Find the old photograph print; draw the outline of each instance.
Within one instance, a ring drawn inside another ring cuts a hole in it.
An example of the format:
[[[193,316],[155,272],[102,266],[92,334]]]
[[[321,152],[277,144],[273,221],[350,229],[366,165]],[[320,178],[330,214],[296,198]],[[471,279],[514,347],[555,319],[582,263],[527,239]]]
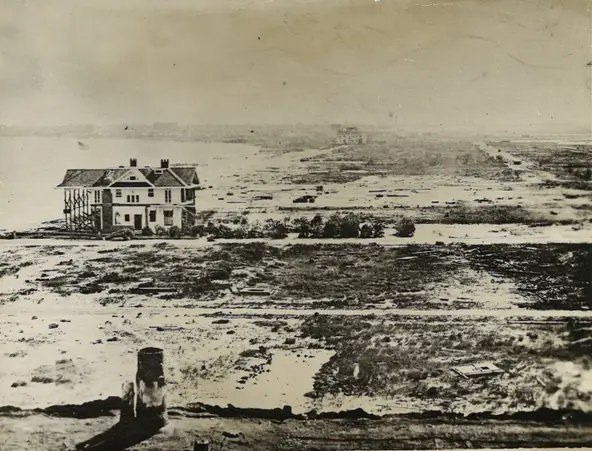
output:
[[[592,2],[579,0],[0,0],[0,451],[156,451],[534,449],[592,448]]]

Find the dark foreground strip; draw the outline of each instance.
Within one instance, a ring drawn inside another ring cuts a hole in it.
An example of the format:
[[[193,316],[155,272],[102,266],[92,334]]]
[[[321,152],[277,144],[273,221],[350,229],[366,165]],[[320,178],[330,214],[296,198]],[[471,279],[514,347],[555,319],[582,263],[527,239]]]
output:
[[[437,411],[379,416],[371,414],[360,408],[351,410],[332,412],[322,412],[310,411],[303,414],[294,414],[290,406],[271,409],[236,407],[230,404],[225,407],[199,403],[181,407],[172,407],[168,409],[170,416],[210,415],[225,418],[250,418],[276,420],[301,420],[364,419],[377,420],[383,418],[405,418],[419,420],[427,420],[431,422],[470,421],[490,420],[497,421],[528,421],[552,425],[559,424],[573,424],[592,425],[592,412],[587,412],[566,409],[558,410],[543,408],[532,411],[527,411],[504,414],[494,414],[490,412],[474,413],[466,416],[459,414]],[[54,417],[60,417],[82,419],[94,418],[117,415],[121,405],[121,397],[112,396],[105,399],[92,401],[77,405],[71,404],[50,406],[46,408],[24,409],[13,406],[0,406],[0,417],[15,417],[42,414]]]

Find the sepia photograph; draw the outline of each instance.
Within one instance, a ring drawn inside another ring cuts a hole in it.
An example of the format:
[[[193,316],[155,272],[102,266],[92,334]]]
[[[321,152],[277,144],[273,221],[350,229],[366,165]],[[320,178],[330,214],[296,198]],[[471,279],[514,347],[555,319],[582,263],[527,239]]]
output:
[[[583,0],[0,0],[0,451],[136,451],[592,449],[592,2]]]

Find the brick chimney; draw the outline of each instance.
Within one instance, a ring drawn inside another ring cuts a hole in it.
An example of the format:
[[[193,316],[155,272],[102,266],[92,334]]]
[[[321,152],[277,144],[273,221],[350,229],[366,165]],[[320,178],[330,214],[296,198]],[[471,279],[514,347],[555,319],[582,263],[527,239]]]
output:
[[[160,167],[164,169],[169,167],[169,160],[167,159],[161,159],[161,162]]]
[[[131,158],[130,161],[130,167],[137,167],[137,159],[135,158]]]

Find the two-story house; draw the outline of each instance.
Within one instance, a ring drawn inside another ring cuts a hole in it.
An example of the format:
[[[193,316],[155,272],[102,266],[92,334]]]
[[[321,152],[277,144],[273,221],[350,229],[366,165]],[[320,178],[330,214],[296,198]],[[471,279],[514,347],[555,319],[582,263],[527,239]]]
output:
[[[58,187],[64,189],[64,213],[67,228],[73,230],[92,230],[107,232],[124,227],[140,230],[146,227],[154,230],[157,225],[167,228],[174,225],[181,227],[195,223],[196,203],[196,191],[200,188],[197,167],[193,165],[169,165],[169,160],[162,159],[160,167],[138,167],[136,159],[131,159],[129,166],[100,169],[68,169],[63,180]]]

